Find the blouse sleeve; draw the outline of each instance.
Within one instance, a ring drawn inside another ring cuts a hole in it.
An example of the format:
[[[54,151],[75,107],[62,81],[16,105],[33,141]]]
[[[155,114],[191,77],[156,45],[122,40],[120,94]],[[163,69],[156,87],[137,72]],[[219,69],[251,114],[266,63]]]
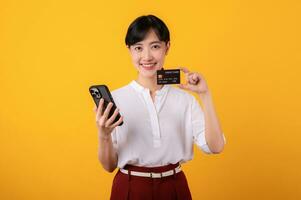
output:
[[[191,118],[192,122],[193,138],[195,144],[204,152],[208,154],[212,154],[212,151],[210,150],[205,137],[205,120],[203,111],[198,102],[194,96],[191,97],[193,97],[192,104],[192,114]],[[226,141],[223,133],[223,138],[226,143]]]

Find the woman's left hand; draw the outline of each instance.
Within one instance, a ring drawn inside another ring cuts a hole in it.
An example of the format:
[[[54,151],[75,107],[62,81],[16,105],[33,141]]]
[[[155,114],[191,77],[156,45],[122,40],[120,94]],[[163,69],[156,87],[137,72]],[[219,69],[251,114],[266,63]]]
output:
[[[200,95],[203,95],[210,91],[208,91],[208,87],[206,81],[202,75],[196,72],[190,72],[187,68],[183,67],[178,68],[185,73],[185,75],[187,83],[185,84],[179,84],[178,87],[182,89],[185,89],[190,91],[195,92]]]

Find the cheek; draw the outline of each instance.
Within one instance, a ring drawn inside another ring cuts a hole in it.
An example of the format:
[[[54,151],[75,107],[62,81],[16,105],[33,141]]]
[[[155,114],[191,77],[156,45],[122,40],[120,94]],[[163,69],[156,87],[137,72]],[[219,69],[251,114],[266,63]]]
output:
[[[164,61],[165,57],[165,56],[164,52],[159,52],[157,53],[156,53],[154,57],[155,57],[157,61],[162,61],[160,62]]]
[[[132,61],[135,63],[139,63],[139,56],[135,55],[132,55]]]

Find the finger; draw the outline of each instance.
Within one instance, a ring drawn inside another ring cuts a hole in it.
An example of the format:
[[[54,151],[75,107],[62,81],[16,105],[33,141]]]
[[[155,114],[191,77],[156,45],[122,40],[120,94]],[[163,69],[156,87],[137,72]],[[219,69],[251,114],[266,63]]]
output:
[[[96,120],[100,119],[101,115],[102,117],[102,112],[103,108],[104,100],[102,97],[99,102],[98,108],[97,109]]]
[[[111,126],[114,128],[120,124],[123,120],[123,116],[121,116],[118,121],[117,121]]]
[[[200,79],[198,76],[192,76],[191,79],[191,83],[194,84],[198,84],[198,83]]]
[[[192,78],[192,73],[189,73],[187,76],[187,83],[191,83],[193,79]]]
[[[199,74],[197,73],[189,73],[189,82],[194,83],[192,84],[197,84],[201,78]]]
[[[198,82],[192,79],[189,79],[188,83],[191,84],[195,85],[195,84]]]
[[[96,114],[97,110],[97,108],[98,107],[94,106],[93,110]]]
[[[106,108],[104,112],[103,116],[105,120],[106,121],[108,117],[110,111],[113,105],[112,101],[111,103],[110,101]]]
[[[196,81],[200,78],[199,77],[198,74],[194,73],[192,76],[192,79]]]
[[[105,99],[101,98],[98,105],[97,111],[98,113],[102,111],[104,102],[104,100]]]
[[[196,80],[198,76],[198,74],[194,72],[189,72],[188,75],[189,78]]]
[[[116,108],[113,114],[106,122],[106,127],[110,126],[112,124],[119,112],[119,110],[120,109]]]
[[[185,73],[187,82],[191,82],[192,78],[195,73],[194,72],[190,72],[186,74]]]
[[[180,67],[178,68],[186,74],[190,72],[186,67]]]

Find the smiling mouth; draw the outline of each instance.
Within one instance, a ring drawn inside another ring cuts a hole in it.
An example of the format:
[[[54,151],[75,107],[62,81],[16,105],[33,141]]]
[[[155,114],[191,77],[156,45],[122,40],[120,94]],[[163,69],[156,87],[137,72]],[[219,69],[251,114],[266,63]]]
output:
[[[154,68],[157,63],[150,63],[146,64],[140,64],[143,68],[149,70]]]

